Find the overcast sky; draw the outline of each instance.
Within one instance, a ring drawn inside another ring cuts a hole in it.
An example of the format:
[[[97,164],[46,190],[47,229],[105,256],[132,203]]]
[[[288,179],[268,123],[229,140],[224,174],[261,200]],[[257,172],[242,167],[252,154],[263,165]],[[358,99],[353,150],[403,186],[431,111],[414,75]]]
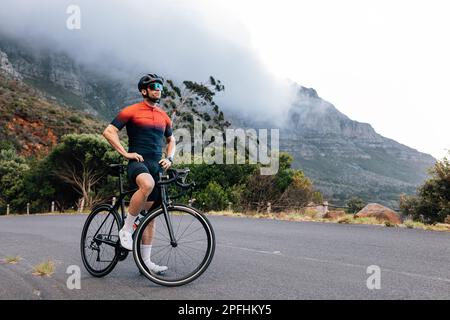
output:
[[[237,107],[252,114],[274,114],[287,109],[292,92],[282,83],[287,77],[303,86],[315,88],[320,96],[334,105],[353,120],[370,123],[378,133],[438,158],[442,158],[450,147],[450,98],[447,87],[450,83],[449,3],[445,0],[413,1],[356,1],[345,0],[335,1],[318,0],[310,1],[190,0],[168,1],[85,1],[47,0],[43,1],[1,0],[0,27],[2,31],[18,36],[25,36],[41,44],[51,43],[55,47],[71,52],[78,60],[114,69],[117,73],[146,69],[164,74],[171,79],[205,81],[211,74],[225,82],[226,91],[219,100],[229,108]],[[66,30],[67,8],[68,4],[78,4],[81,10],[81,30]]]
[[[314,87],[323,98],[331,102],[342,112],[354,120],[370,123],[378,133],[439,158],[445,156],[450,146],[450,1],[383,0],[365,1],[358,0],[270,1],[254,1],[220,0],[221,4],[238,16],[250,33],[252,45],[270,71],[280,76],[287,77],[307,87]]]

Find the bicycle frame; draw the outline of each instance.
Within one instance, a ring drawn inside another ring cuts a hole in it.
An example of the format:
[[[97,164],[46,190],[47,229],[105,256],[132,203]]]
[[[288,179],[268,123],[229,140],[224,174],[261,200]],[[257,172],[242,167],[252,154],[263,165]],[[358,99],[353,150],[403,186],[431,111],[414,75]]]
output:
[[[163,211],[164,217],[169,233],[170,239],[170,243],[172,247],[176,247],[177,245],[176,239],[173,231],[171,219],[170,215],[167,209],[170,203],[167,192],[167,186],[165,185],[155,184],[160,189],[161,201],[161,207]],[[120,192],[119,196],[117,200],[111,209],[117,211],[118,213],[120,208],[120,216],[122,220],[121,222],[122,226],[125,218],[125,200],[124,200],[126,196],[132,194],[138,190],[137,188],[129,191],[124,191],[123,186],[122,175],[123,174],[119,173],[119,187]],[[112,241],[108,239],[99,239],[97,236],[99,231],[107,220],[109,215],[104,219],[104,220],[98,229],[93,238],[100,242],[116,247],[118,245]],[[162,173],[159,173],[159,180],[162,181]],[[110,234],[112,230],[113,224],[112,224],[108,234]],[[153,211],[160,209],[156,207]],[[146,215],[149,213],[147,211]]]
[[[126,196],[133,193],[139,189],[128,190],[130,191],[124,191],[123,187],[122,174],[122,169],[120,169],[119,174],[119,189],[120,193],[118,198],[114,205],[109,208],[118,212],[120,207],[121,227],[123,226],[123,222],[125,218],[125,202],[124,200]],[[98,238],[98,233],[101,229],[111,213],[109,213],[103,221],[97,230],[93,237],[97,242],[101,242],[114,247],[118,247],[118,244],[108,239]],[[106,205],[101,203],[100,205],[93,208],[94,211],[97,208]],[[112,223],[108,234],[110,235],[113,227]]]
[[[168,228],[170,238],[170,242],[172,246],[172,247],[176,247],[177,245],[173,230],[170,216],[167,209],[167,205],[170,204],[167,198],[167,193],[166,186],[164,185],[159,185],[161,197],[161,206],[163,210],[164,217]],[[159,173],[159,178],[161,182],[162,175],[163,174]]]

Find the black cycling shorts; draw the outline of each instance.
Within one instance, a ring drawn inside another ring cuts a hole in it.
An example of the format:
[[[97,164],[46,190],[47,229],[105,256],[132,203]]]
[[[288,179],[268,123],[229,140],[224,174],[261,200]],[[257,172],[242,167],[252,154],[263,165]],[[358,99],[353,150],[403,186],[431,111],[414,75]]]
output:
[[[131,189],[138,188],[138,186],[136,183],[136,178],[139,174],[144,173],[149,173],[153,178],[155,182],[155,186],[152,191],[150,195],[148,196],[147,201],[154,201],[160,199],[160,192],[158,187],[156,187],[156,182],[159,181],[159,172],[163,172],[163,170],[159,164],[160,159],[145,159],[145,157],[143,162],[139,162],[136,160],[129,160],[127,168],[127,173]]]

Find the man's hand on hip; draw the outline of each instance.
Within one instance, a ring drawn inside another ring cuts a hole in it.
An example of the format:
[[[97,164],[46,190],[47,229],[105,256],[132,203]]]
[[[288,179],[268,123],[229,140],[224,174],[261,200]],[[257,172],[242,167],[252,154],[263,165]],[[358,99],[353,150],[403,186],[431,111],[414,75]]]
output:
[[[142,156],[140,154],[136,153],[126,153],[125,156],[127,159],[132,160],[137,160],[139,162],[143,162],[144,160]]]

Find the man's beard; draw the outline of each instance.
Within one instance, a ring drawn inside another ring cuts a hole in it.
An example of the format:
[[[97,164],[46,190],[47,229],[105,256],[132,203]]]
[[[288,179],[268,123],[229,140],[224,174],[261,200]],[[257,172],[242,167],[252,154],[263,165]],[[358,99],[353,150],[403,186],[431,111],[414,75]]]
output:
[[[148,101],[149,100],[153,103],[159,103],[160,102],[160,98],[147,97]]]
[[[159,103],[160,102],[160,98],[156,98],[152,97],[148,91],[147,89],[147,95],[145,95],[145,98],[149,100],[151,102],[155,104],[155,103]]]

